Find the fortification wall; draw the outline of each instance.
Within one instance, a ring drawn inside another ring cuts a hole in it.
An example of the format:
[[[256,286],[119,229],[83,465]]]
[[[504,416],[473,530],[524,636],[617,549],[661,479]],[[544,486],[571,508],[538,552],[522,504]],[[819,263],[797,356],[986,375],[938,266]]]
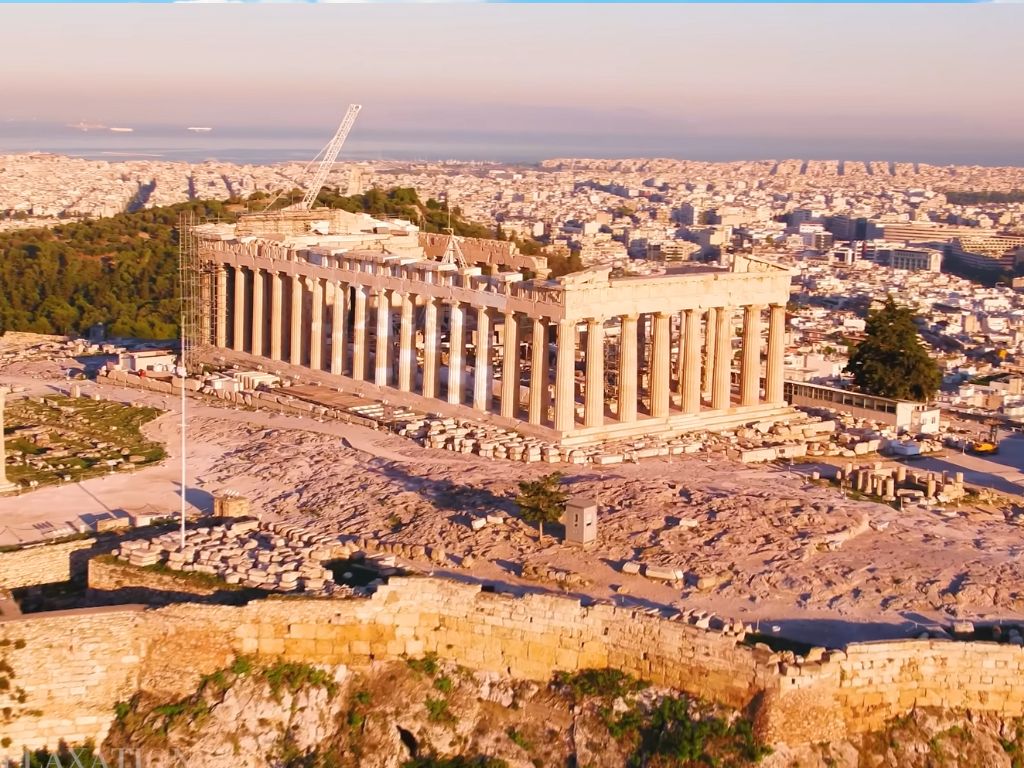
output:
[[[59,738],[100,740],[110,727],[114,703],[139,690],[168,700],[193,692],[201,676],[226,666],[239,654],[320,664],[362,666],[371,662],[432,653],[471,668],[545,682],[556,672],[608,666],[753,713],[764,739],[794,743],[824,741],[882,727],[887,720],[918,706],[965,708],[1012,717],[1024,716],[1024,649],[1008,645],[929,641],[874,643],[851,646],[847,651],[813,655],[800,665],[788,664],[764,646],[749,647],[732,636],[605,604],[583,607],[577,600],[547,595],[512,596],[481,591],[479,587],[436,579],[394,579],[368,599],[326,600],[295,597],[257,601],[240,607],[184,603],[142,612],[113,610],[30,616],[0,624],[0,649],[14,670],[14,683],[25,691],[25,700],[14,707],[14,724],[4,726],[19,742],[35,748]],[[11,692],[0,698],[0,710],[14,700]]]
[[[122,607],[111,609],[91,609],[30,615],[0,623],[0,679],[7,683],[0,686],[0,745],[0,758],[20,756],[22,744],[30,747],[55,746],[61,739],[70,744],[79,744],[91,739],[98,744],[105,738],[113,718],[113,707],[117,701],[130,699],[136,689],[146,638],[139,630],[146,616],[141,607]]]
[[[991,712],[1009,717],[1024,716],[1024,647],[990,642],[962,642],[938,640],[916,640],[858,644],[847,648],[847,658],[839,662],[840,676],[836,696],[853,731],[870,731],[882,727],[887,720],[922,706]]]
[[[746,707],[770,678],[756,663],[754,650],[731,637],[610,605],[581,606],[578,601],[550,595],[513,596],[479,591],[478,587],[431,579],[399,580],[380,588],[370,601],[305,602],[299,612],[294,601],[252,603],[221,622],[234,634],[236,652],[308,662],[359,665],[375,660],[433,653],[475,669],[541,681],[549,680],[554,672],[613,666],[654,682],[695,691],[736,707]],[[339,606],[348,606],[347,615],[339,612]]]
[[[0,588],[13,589],[38,585],[63,582],[76,578],[84,577],[88,564],[88,555],[96,551],[97,543],[95,539],[89,538],[57,543],[41,543],[37,545],[30,545],[17,550],[0,553]]]
[[[185,601],[197,602],[239,603],[252,598],[252,591],[199,576],[176,572],[166,573],[133,566],[110,557],[97,557],[88,562],[88,584],[90,605],[110,605],[130,603],[143,603],[151,606]]]

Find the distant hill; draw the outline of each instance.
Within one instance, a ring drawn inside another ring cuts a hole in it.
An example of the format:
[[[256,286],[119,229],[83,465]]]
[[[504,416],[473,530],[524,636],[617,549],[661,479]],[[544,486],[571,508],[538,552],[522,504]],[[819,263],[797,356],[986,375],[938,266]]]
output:
[[[177,265],[178,261],[177,221],[181,212],[191,210],[198,217],[216,217],[230,222],[247,209],[260,210],[270,198],[260,192],[247,200],[197,201],[62,225],[49,229],[27,229],[0,234],[0,329],[52,334],[78,335],[96,323],[104,322],[111,337],[177,338],[179,306]],[[430,233],[444,231],[449,221],[447,209],[433,199],[421,204],[414,189],[398,188],[387,191],[374,189],[362,195],[344,197],[335,190],[324,190],[318,198],[318,205],[409,219]],[[493,230],[463,220],[457,207],[452,209],[451,225],[456,234],[469,237],[495,237]],[[298,190],[275,201],[275,209],[302,197]],[[539,245],[531,240],[523,249],[539,249]]]

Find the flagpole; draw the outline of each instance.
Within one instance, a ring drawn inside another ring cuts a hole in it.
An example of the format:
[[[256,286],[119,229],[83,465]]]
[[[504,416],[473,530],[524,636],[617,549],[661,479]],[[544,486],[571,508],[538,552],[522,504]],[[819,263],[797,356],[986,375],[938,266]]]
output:
[[[184,362],[184,346],[182,350],[181,381],[181,414],[180,419],[181,485],[180,536],[181,549],[184,550],[186,538],[186,392],[187,372]]]

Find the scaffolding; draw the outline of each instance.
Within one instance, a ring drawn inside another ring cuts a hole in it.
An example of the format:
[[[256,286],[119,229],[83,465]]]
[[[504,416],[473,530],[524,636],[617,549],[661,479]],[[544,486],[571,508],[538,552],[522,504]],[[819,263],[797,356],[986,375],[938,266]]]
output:
[[[204,266],[199,256],[195,228],[198,222],[193,211],[186,211],[179,214],[178,229],[179,261],[179,286],[181,302],[180,329],[181,360],[187,371],[198,371],[202,355],[208,351],[213,342],[212,333],[212,318],[219,307],[215,306],[217,299],[213,278],[213,269],[211,265]]]

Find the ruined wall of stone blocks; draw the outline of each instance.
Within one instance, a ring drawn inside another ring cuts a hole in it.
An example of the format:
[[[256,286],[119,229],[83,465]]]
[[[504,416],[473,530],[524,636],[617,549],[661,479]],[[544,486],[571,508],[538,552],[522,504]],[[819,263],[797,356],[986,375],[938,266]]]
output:
[[[630,611],[615,609],[606,622],[608,629],[609,665],[629,672],[640,678],[701,695],[736,708],[748,707],[759,691],[773,684],[774,676],[758,663],[752,647],[741,644],[738,637],[724,635],[679,622],[674,622],[643,614],[630,617]]]
[[[89,538],[57,543],[45,543],[29,546],[16,550],[0,553],[0,589],[14,589],[38,585],[63,582],[85,575],[88,562],[87,552],[94,551],[97,544],[96,540]],[[83,556],[75,557],[80,552]]]
[[[180,386],[176,390],[171,381],[158,379],[150,377],[144,377],[128,373],[124,371],[112,370],[107,373],[107,377],[110,383],[118,383],[129,384],[135,387],[141,388],[156,392],[170,394],[176,391],[180,392]]]
[[[236,589],[229,586],[193,579],[182,573],[165,573],[127,564],[109,557],[92,558],[88,564],[88,585],[91,604],[107,604],[144,603],[148,605],[200,600],[220,601],[222,596]]]
[[[6,745],[0,748],[0,758],[20,755],[23,747],[56,746],[61,739],[70,744],[81,744],[88,740],[98,743],[106,736],[113,718],[113,709],[116,702],[130,699],[136,689],[146,643],[145,633],[139,631],[145,615],[139,607],[98,610],[87,609],[30,615],[0,623],[0,676],[7,684],[0,684],[0,732]]]
[[[140,629],[144,639],[143,660],[138,678],[138,690],[160,700],[174,700],[187,696],[196,690],[203,676],[228,667],[241,652],[238,641],[240,621],[258,621],[259,614],[264,611],[274,615],[274,623],[285,621],[292,601],[259,601],[243,608],[193,603],[183,603],[147,611],[146,620]],[[301,615],[305,608],[300,601],[291,608]]]
[[[909,711],[914,707],[936,707],[982,711],[1013,717],[1024,716],[1024,648],[1008,644],[938,640],[866,643],[849,646],[846,658],[840,664],[841,673],[836,695],[852,731],[871,731],[883,727],[886,721]]]
[[[658,683],[679,687],[734,706],[747,706],[760,688],[771,683],[772,674],[757,663],[754,650],[727,636],[631,610],[602,604],[584,607],[577,600],[551,595],[514,596],[481,591],[479,587],[437,579],[394,579],[368,599],[320,600],[296,597],[251,602],[244,607],[177,605],[153,611],[154,642],[165,643],[168,633],[183,632],[194,638],[195,647],[211,648],[217,664],[236,654],[312,663],[362,665],[372,661],[433,653],[471,668],[541,681],[549,680],[554,672],[612,666]],[[152,690],[161,690],[170,682],[188,689],[188,680],[218,668],[176,669],[173,655],[161,654],[164,663],[172,666]]]
[[[13,670],[12,689],[26,692],[3,729],[15,739],[15,748],[103,737],[113,720],[113,705],[138,690],[169,701],[194,691],[202,676],[228,666],[237,655],[250,655],[268,663],[285,660],[316,664],[357,666],[432,653],[470,668],[541,681],[549,680],[554,672],[610,667],[717,702],[748,710],[765,740],[804,743],[840,739],[846,734],[881,729],[888,720],[922,706],[990,712],[1009,717],[1024,717],[1024,649],[1012,645],[931,640],[856,644],[842,651],[812,653],[801,663],[788,663],[765,646],[745,646],[737,637],[607,604],[582,606],[578,600],[554,595],[509,596],[450,581],[418,577],[393,579],[369,598],[317,599],[294,596],[254,601],[239,607],[185,602],[146,611],[109,609],[32,615],[0,623],[0,653]]]

